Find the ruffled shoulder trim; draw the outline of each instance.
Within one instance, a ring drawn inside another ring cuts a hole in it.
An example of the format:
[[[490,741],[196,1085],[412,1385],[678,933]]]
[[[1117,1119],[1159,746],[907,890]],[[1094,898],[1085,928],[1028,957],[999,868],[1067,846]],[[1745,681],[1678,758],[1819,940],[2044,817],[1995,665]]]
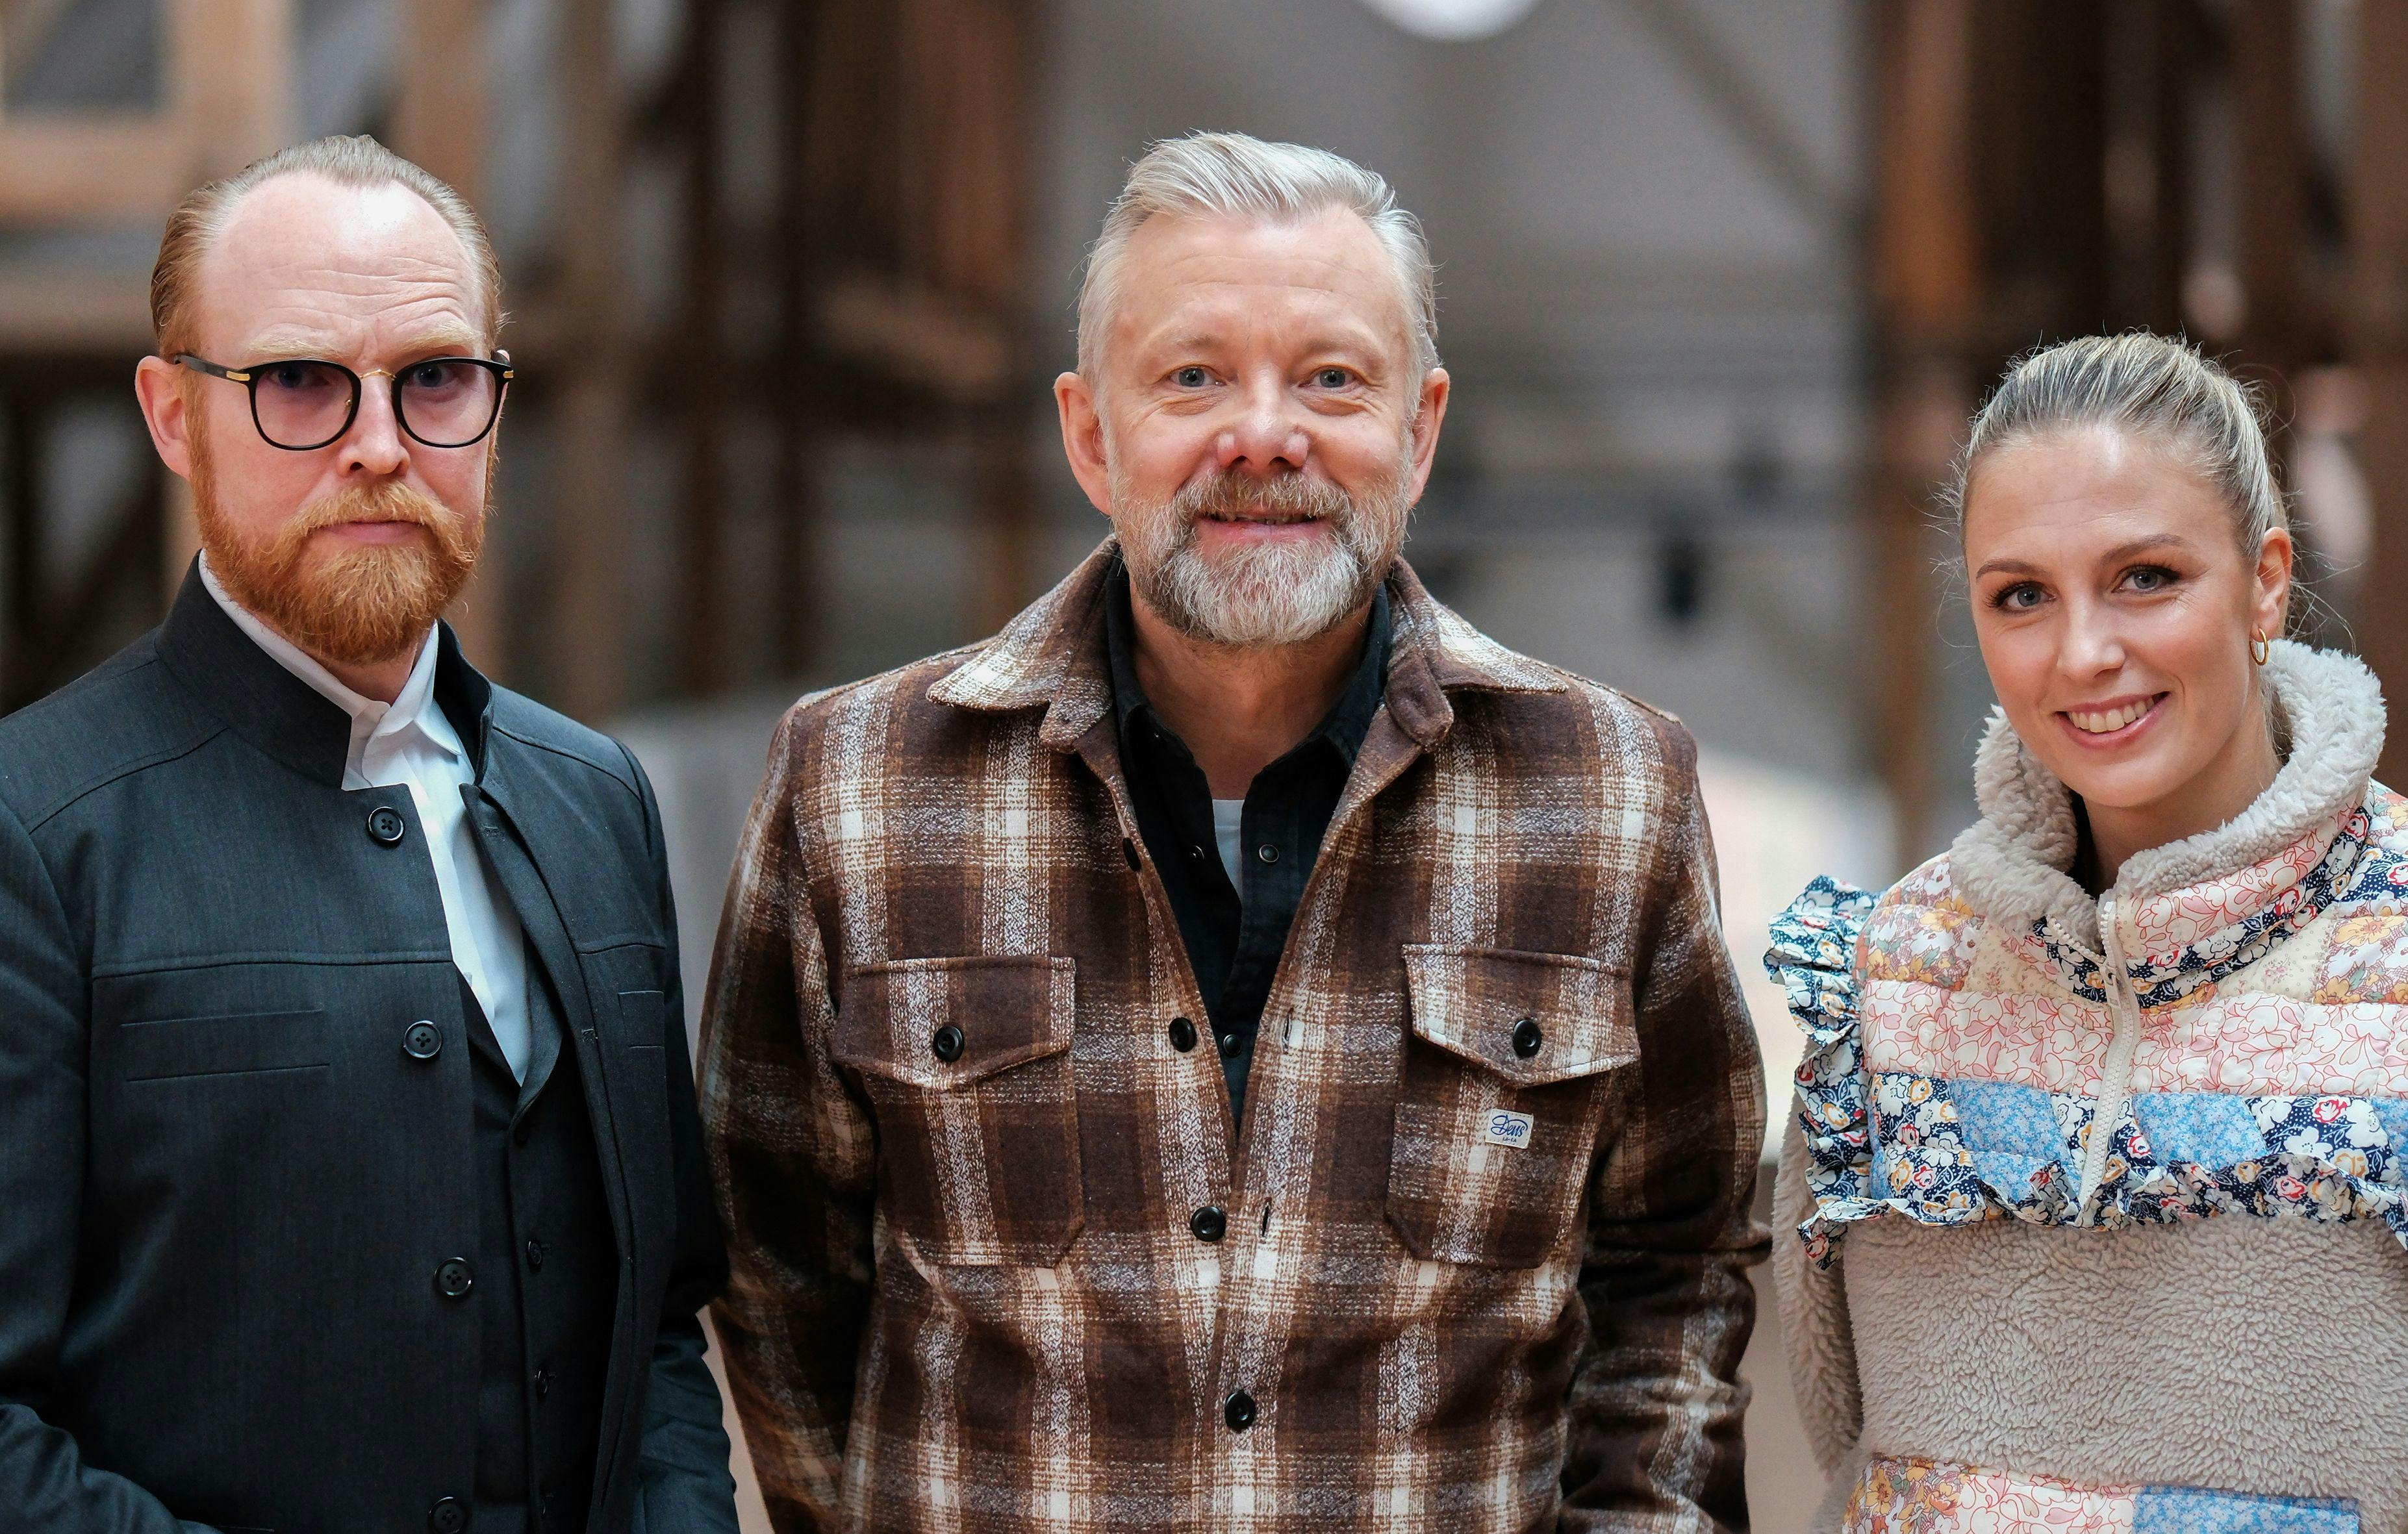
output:
[[[1832,1258],[1831,1242],[1843,1224],[1873,1213],[1880,1202],[1869,1197],[1872,1162],[1868,1096],[1860,1045],[1858,942],[1877,902],[1869,892],[1820,876],[1770,925],[1770,944],[1763,959],[1769,975],[1783,985],[1790,1011],[1808,1037],[1808,1049],[1794,1079],[1815,1211],[1798,1229],[1813,1260],[1825,1267]]]
[[[1878,902],[1868,893],[1820,878],[1772,922],[1766,964],[1810,1042],[1795,1079],[1813,1210],[1796,1232],[1817,1267],[1828,1267],[1847,1225],[1885,1214],[1946,1227],[2006,1216],[2042,1226],[2120,1228],[2230,1214],[2336,1223],[2379,1220],[2408,1248],[2408,1099],[2198,1093],[2147,1094],[2133,1100],[2114,1128],[2101,1183],[2083,1207],[2076,1171],[2092,1131],[2095,1100],[2012,1083],[1866,1070],[1861,1037],[1859,942]]]

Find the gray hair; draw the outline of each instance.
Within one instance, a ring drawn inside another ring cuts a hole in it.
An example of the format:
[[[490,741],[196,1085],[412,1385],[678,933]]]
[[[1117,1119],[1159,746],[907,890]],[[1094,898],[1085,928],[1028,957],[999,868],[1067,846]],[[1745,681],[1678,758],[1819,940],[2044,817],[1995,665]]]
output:
[[[2017,360],[1974,417],[1944,499],[1961,542],[1967,491],[1984,455],[2039,437],[2082,427],[2109,426],[2130,434],[2172,453],[2223,495],[2244,555],[2255,560],[2268,533],[2289,527],[2286,500],[2273,473],[2268,445],[2268,424],[2262,394],[2187,343],[2137,330],[2114,337],[2086,337],[2037,350]]]
[[[1154,216],[1244,217],[1290,223],[1330,209],[1346,209],[1365,219],[1391,258],[1403,290],[1418,374],[1439,366],[1434,268],[1417,219],[1397,205],[1393,190],[1381,176],[1330,151],[1294,144],[1266,142],[1240,133],[1200,132],[1154,144],[1134,165],[1086,261],[1078,307],[1078,367],[1091,381],[1097,380],[1105,323],[1117,295],[1117,267],[1135,231]]]

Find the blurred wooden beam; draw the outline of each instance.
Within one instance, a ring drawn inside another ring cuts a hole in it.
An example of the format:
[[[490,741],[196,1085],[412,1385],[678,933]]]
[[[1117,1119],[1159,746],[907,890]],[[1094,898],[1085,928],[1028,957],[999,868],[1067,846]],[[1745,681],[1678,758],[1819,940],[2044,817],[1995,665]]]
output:
[[[2408,623],[2392,604],[2408,585],[2408,93],[2400,84],[2408,75],[2408,5],[2386,3],[2357,7],[2357,111],[2349,219],[2353,299],[2349,314],[2349,349],[2364,378],[2370,412],[2359,440],[2362,465],[2373,505],[2373,545],[2361,587],[2368,595],[2358,634],[2362,654],[2380,678],[2396,712],[2408,695]],[[2378,776],[2389,782],[2408,781],[2408,727],[2389,730]]]
[[[559,708],[585,721],[607,722],[629,701],[625,470],[633,381],[624,357],[627,331],[621,253],[626,123],[610,0],[564,0],[560,15],[562,136],[556,296],[560,350],[549,356],[557,466],[550,526],[552,586],[548,665]]]
[[[170,110],[185,123],[191,150],[176,196],[194,184],[229,174],[291,142],[294,132],[294,53],[297,22],[294,0],[163,0],[167,44]]]
[[[41,354],[123,352],[131,358],[149,352],[151,343],[147,281],[134,278],[104,277],[52,266],[0,265],[0,352]]]
[[[679,532],[680,681],[688,695],[706,695],[724,690],[728,681],[724,460],[729,394],[719,359],[726,346],[722,258],[723,232],[721,98],[726,17],[724,0],[688,0],[680,105],[683,143],[684,343],[698,365],[674,366],[681,386],[685,484]]]
[[[188,187],[189,137],[183,123],[173,119],[49,115],[0,121],[0,222],[17,226],[55,226],[161,219]]]
[[[1873,423],[1864,527],[1872,568],[1876,619],[1867,650],[1861,707],[1880,773],[1896,805],[1899,853],[1908,861],[1919,860],[1933,845],[1938,803],[1936,614],[1939,597],[1928,523],[1929,491],[1943,476],[1974,393],[1968,354],[1982,323],[1984,278],[1972,165],[1971,79],[1976,0],[1878,0],[1870,27],[1876,182],[1867,250],[1874,335]]]
[[[774,244],[778,297],[778,362],[765,396],[772,402],[775,452],[771,495],[776,523],[776,567],[772,581],[772,662],[785,679],[802,675],[814,657],[820,637],[815,620],[820,605],[821,507],[817,464],[824,423],[819,394],[817,294],[825,236],[814,212],[810,164],[812,82],[817,77],[823,8],[820,0],[784,0],[778,10],[778,131],[780,161]]]
[[[394,9],[398,91],[392,134],[394,150],[444,181],[477,209],[483,210],[489,188],[490,106],[487,64],[490,0],[410,0]],[[505,540],[489,536],[474,576],[447,613],[467,657],[497,681],[508,678],[507,627],[500,609],[508,583],[503,563]]]

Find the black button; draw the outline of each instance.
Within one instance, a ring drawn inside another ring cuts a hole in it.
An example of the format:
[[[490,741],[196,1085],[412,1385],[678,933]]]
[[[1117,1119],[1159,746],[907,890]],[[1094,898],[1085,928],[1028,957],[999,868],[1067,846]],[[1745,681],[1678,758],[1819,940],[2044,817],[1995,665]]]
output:
[[[1233,1031],[1219,1035],[1217,1042],[1220,1054],[1226,1059],[1234,1059],[1239,1054],[1242,1046],[1242,1041],[1239,1034]]]
[[[1277,848],[1270,843],[1259,844],[1256,850],[1257,858],[1265,865],[1276,864],[1280,855]]]
[[[1121,839],[1121,856],[1128,859],[1129,872],[1133,873],[1137,872],[1140,860],[1137,854],[1137,843],[1123,836]]]
[[[407,821],[397,810],[389,806],[380,806],[369,812],[366,821],[367,834],[380,845],[392,846],[403,841],[407,829]]]
[[[532,1270],[540,1270],[543,1266],[548,1251],[546,1244],[539,1240],[531,1238],[525,1243],[525,1255],[528,1268]]]
[[[1512,1034],[1512,1048],[1517,1056],[1526,1059],[1535,1056],[1542,1046],[1543,1037],[1541,1028],[1533,1018],[1524,1017],[1514,1025]]]
[[[548,1394],[554,1378],[553,1372],[545,1367],[538,1367],[531,1379],[538,1400],[548,1398]]]
[[[1198,1039],[1197,1030],[1191,1020],[1183,1016],[1173,1018],[1168,1029],[1169,1040],[1174,1048],[1182,1053],[1192,1051]]]
[[[951,1064],[961,1056],[965,1046],[965,1036],[957,1025],[947,1024],[935,1030],[931,1039],[932,1052],[940,1061]]]
[[[466,1507],[458,1498],[446,1496],[435,1502],[428,1515],[428,1526],[435,1534],[459,1534],[468,1527],[469,1515]]]
[[[1257,1412],[1255,1400],[1246,1391],[1240,1390],[1230,1394],[1225,1404],[1225,1420],[1231,1432],[1242,1432],[1252,1426],[1256,1418]]]
[[[473,1285],[473,1272],[464,1259],[453,1258],[446,1261],[438,1267],[436,1276],[436,1285],[439,1294],[448,1298],[458,1299],[467,1295]]]
[[[442,1045],[442,1031],[430,1021],[422,1020],[413,1023],[405,1031],[402,1046],[406,1054],[415,1060],[425,1061],[434,1059],[440,1052]]]
[[[1226,1222],[1225,1211],[1220,1207],[1208,1205],[1196,1211],[1191,1217],[1190,1227],[1193,1234],[1202,1241],[1216,1243],[1225,1236]]]

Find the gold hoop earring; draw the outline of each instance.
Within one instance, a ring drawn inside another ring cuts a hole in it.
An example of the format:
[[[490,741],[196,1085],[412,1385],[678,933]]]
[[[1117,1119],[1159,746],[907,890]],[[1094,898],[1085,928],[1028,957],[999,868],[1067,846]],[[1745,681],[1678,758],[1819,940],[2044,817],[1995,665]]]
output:
[[[2271,642],[2262,629],[2253,629],[2250,647],[2253,663],[2260,667],[2266,665],[2271,656]]]

